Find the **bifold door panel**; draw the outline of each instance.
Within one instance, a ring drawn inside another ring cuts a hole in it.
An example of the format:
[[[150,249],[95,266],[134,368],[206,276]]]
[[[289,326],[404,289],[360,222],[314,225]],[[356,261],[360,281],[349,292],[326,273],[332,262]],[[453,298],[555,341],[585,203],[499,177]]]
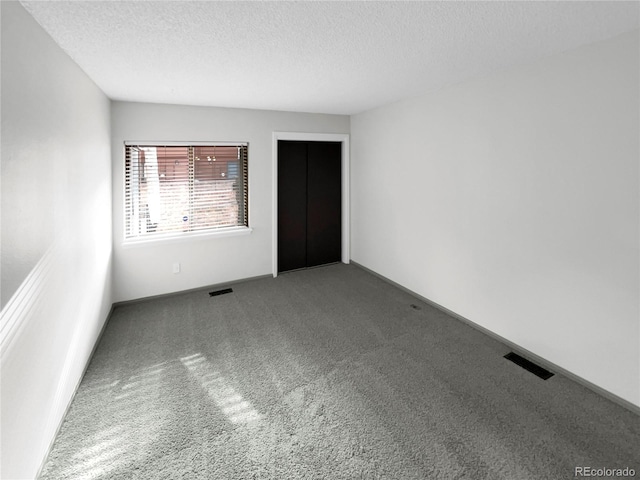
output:
[[[341,261],[341,143],[335,143],[311,142],[308,147],[307,166],[307,266],[314,266]]]
[[[307,144],[300,142],[279,141],[278,146],[278,272],[302,268],[306,267],[307,195]]]
[[[278,271],[281,272],[341,261],[341,142],[320,142],[278,141]]]

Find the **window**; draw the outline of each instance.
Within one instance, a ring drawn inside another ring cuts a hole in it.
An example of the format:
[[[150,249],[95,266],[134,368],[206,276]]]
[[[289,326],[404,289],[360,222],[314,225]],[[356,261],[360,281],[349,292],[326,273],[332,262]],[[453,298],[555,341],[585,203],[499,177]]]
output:
[[[138,144],[125,146],[125,239],[130,240],[151,237],[178,235],[187,232],[216,231],[231,227],[248,226],[248,195],[247,144],[173,145],[168,146]]]

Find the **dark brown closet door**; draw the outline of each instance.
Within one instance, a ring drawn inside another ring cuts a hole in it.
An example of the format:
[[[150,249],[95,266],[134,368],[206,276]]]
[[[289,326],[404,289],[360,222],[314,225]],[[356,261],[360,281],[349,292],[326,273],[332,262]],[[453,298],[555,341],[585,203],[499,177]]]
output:
[[[341,261],[341,144],[337,142],[317,142],[279,141],[278,146],[278,271],[281,272]]]
[[[307,167],[307,266],[314,266],[341,261],[341,144],[337,142],[310,142],[308,146]]]
[[[278,146],[278,271],[281,272],[306,267],[307,191],[307,144],[302,142],[279,141]]]

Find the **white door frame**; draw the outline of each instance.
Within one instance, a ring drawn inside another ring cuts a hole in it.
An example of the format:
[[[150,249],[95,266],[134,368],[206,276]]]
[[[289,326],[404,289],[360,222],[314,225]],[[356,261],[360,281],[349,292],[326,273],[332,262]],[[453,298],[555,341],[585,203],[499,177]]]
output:
[[[341,142],[341,223],[341,261],[347,265],[350,261],[350,236],[349,227],[350,223],[349,216],[350,209],[349,200],[349,182],[350,160],[349,134],[304,133],[298,132],[273,132],[273,150],[272,165],[273,185],[272,189],[273,215],[272,229],[273,233],[272,256],[272,269],[274,278],[278,275],[278,192],[278,140],[337,142]]]

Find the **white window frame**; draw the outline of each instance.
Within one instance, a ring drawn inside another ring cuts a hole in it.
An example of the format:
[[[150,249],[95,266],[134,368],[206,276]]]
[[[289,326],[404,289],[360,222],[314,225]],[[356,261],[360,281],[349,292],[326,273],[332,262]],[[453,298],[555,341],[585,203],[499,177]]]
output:
[[[249,214],[247,221],[249,226],[235,226],[191,232],[172,232],[135,238],[126,238],[127,217],[126,206],[126,161],[123,161],[123,182],[122,203],[123,207],[122,232],[122,247],[127,248],[160,244],[182,243],[190,241],[250,234],[254,230],[251,226],[251,211],[249,207],[250,197],[248,165],[247,166],[247,183],[245,187],[247,191],[247,207]],[[126,153],[126,147],[143,145],[148,146],[174,146],[178,147],[197,146],[249,146],[248,142],[244,141],[235,142],[205,141],[188,141],[184,142],[168,141],[154,141],[145,140],[141,141],[125,141],[123,148],[123,160]]]

